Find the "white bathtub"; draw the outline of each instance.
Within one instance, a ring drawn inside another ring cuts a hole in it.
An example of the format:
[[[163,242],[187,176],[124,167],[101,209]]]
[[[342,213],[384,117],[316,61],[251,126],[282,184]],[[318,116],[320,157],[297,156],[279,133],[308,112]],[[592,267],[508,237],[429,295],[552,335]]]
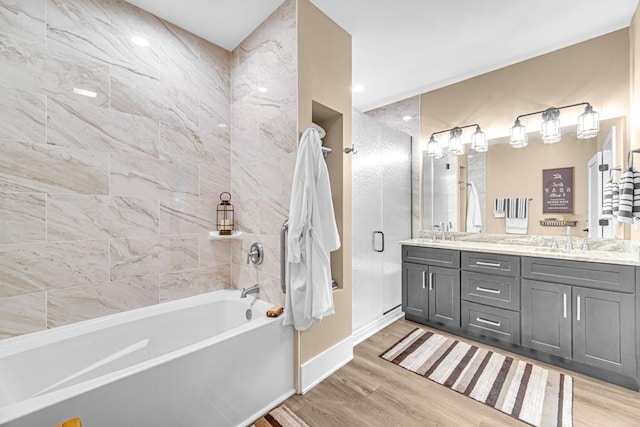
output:
[[[144,308],[0,341],[0,426],[48,427],[74,417],[80,417],[85,427],[140,426],[227,426],[246,425],[293,393],[293,333],[291,327],[282,327],[282,317],[274,319],[265,317],[269,304],[249,296],[241,300],[239,290],[224,290]],[[246,321],[245,313],[251,307],[253,319]]]

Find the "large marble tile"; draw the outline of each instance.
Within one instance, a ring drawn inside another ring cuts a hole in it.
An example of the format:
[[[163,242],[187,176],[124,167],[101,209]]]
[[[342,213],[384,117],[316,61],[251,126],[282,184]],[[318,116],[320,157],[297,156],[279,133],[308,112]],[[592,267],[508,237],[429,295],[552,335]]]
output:
[[[136,197],[174,197],[178,194],[197,196],[199,192],[198,175],[199,171],[197,166],[169,161],[124,155],[112,155],[111,160],[110,179],[112,195]]]
[[[225,266],[211,267],[160,275],[159,296],[161,302],[169,301],[209,292],[230,287],[230,267],[226,264]]]
[[[158,303],[158,279],[156,274],[152,276],[140,277],[113,282],[97,286],[88,286],[70,289],[65,289],[48,292],[47,299],[47,326],[50,328],[76,322],[156,304]]]
[[[109,166],[108,155],[82,150],[66,149],[39,144],[31,144],[8,141],[0,141],[0,190],[22,192],[72,193],[102,195],[109,193]]]
[[[285,189],[283,186],[284,177],[281,168],[281,163],[279,158],[272,158],[264,161],[232,168],[232,194],[236,194],[243,198],[249,198],[253,199],[262,198],[271,198],[280,197]]]
[[[159,218],[159,205],[157,199],[144,199],[98,196],[52,195],[48,196],[47,214],[47,235],[48,241],[59,241],[97,239],[103,239],[117,237],[128,237],[153,236],[158,234]]]
[[[46,143],[46,106],[45,108],[46,96],[20,90],[4,89],[0,89],[0,140],[8,140],[38,143]]]
[[[221,193],[230,191],[231,187],[231,161],[227,159],[227,164],[221,166],[205,165],[201,165],[199,169],[200,197],[215,200],[219,203]],[[231,203],[236,203],[235,196],[231,201]],[[231,194],[232,198],[235,195]]]
[[[0,28],[4,33],[22,38],[31,42],[45,43],[45,0],[2,0],[0,3]]]
[[[213,200],[201,199],[194,197],[186,197],[179,196],[161,200],[160,205],[160,234],[164,235],[175,234],[190,234],[194,233],[205,235],[210,231],[215,229],[217,202]]]
[[[118,154],[123,153],[128,153],[158,157],[158,121],[144,117],[123,113],[105,108],[91,107],[74,102],[62,101],[55,98],[49,98],[47,106],[47,142],[54,145],[94,150]]]
[[[238,248],[239,251],[242,243],[238,240],[208,240],[208,234],[199,237],[199,247],[200,267],[213,267],[223,265],[229,265],[231,262],[231,252],[234,248]]]
[[[214,163],[216,160],[216,149],[218,148],[215,140],[209,139],[203,139],[200,132],[193,128],[161,123],[160,126],[160,142],[159,149],[161,159],[170,159],[178,162],[194,164],[205,163]]]
[[[111,73],[111,108],[123,112],[153,118],[164,122],[181,125],[186,127],[199,128],[199,101],[197,93],[189,88],[182,88],[164,84],[157,79],[121,69],[113,69]]]
[[[44,292],[7,298],[0,298],[0,339],[2,339],[46,329],[46,297]]]
[[[136,21],[138,25],[135,29],[128,23],[131,19],[124,20],[125,14],[120,9],[128,11],[134,8],[121,2],[109,0],[47,0],[47,42],[49,49],[66,56],[85,57],[108,65],[115,66],[153,77],[158,77],[159,60],[156,50],[135,45],[129,39],[134,35],[147,35],[149,25],[158,24],[159,19],[150,14],[145,14],[150,18],[145,22]],[[157,44],[163,42],[154,40]]]
[[[365,112],[365,114],[378,120],[390,128],[398,130],[407,134],[414,138],[414,143],[420,142],[420,96],[415,96]],[[407,116],[411,116],[411,120],[403,120]]]
[[[110,264],[111,280],[118,280],[126,278],[151,274],[173,272],[188,269],[197,268],[199,263],[198,256],[198,236],[159,237],[154,237],[130,239],[111,239],[110,244]]]
[[[63,99],[94,105],[109,107],[109,70],[107,66],[65,57],[49,53],[44,46],[28,43],[23,40],[0,33],[0,87],[25,90],[48,95]],[[75,88],[93,92],[95,96],[89,97],[74,93]]]
[[[34,243],[46,241],[46,195],[39,193],[10,193],[0,192],[0,244]]]
[[[109,277],[109,266],[108,241],[80,241],[42,244],[16,245],[0,247],[0,298],[56,289],[87,285],[97,285],[107,282]]]

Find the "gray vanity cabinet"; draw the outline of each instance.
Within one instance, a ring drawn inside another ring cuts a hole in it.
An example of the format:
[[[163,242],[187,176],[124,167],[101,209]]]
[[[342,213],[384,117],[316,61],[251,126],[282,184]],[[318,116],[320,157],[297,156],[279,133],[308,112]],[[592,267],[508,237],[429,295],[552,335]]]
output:
[[[616,292],[577,287],[573,287],[573,357],[574,361],[630,376],[635,375],[636,364],[634,324],[635,324],[634,301],[633,295]]]
[[[522,346],[559,356],[580,363],[631,377],[636,377],[636,350],[635,293],[634,267],[609,264],[601,264],[563,260],[522,258],[523,277],[541,277],[545,281],[522,278],[521,309]]]
[[[525,347],[570,359],[572,355],[572,326],[570,306],[571,302],[571,286],[553,283],[522,279],[521,284],[521,343]]]
[[[460,251],[403,246],[402,297],[402,308],[407,319],[419,322],[456,328],[460,327]]]

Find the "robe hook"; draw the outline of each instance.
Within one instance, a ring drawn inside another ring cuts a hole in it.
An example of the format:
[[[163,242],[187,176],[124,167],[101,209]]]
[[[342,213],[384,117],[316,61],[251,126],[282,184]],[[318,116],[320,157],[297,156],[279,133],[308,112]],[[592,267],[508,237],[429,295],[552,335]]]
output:
[[[346,154],[351,154],[349,153],[356,154],[357,154],[357,152],[355,148],[355,146],[351,146],[353,147],[348,147],[344,148],[345,155]]]

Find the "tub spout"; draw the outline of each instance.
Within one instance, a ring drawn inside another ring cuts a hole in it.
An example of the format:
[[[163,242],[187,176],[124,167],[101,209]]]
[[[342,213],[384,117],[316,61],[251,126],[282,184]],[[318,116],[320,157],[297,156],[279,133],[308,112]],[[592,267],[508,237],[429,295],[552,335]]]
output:
[[[246,298],[247,295],[257,293],[260,291],[258,283],[248,288],[244,288],[242,289],[241,298]]]

